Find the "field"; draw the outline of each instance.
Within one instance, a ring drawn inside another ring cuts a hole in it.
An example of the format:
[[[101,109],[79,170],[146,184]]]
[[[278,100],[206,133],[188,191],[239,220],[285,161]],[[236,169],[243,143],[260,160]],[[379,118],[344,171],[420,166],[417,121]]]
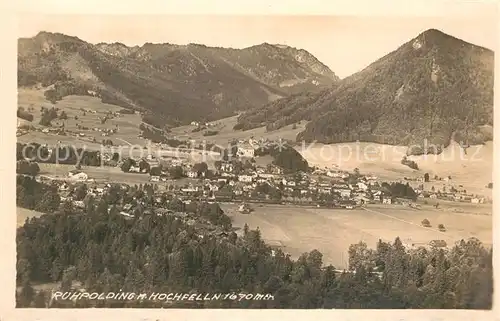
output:
[[[133,115],[126,114],[116,118],[107,120],[105,124],[101,124],[99,117],[104,117],[108,111],[113,112],[118,111],[123,108],[118,106],[102,103],[99,98],[87,96],[68,96],[59,101],[54,106],[44,98],[44,90],[18,88],[18,107],[24,107],[26,111],[30,107],[34,107],[34,119],[32,123],[35,127],[42,127],[39,123],[41,118],[40,107],[55,107],[63,111],[68,115],[68,119],[63,122],[66,130],[79,133],[85,133],[84,137],[80,138],[47,134],[39,132],[31,132],[26,135],[18,137],[18,141],[25,143],[35,141],[39,142],[43,141],[49,144],[56,144],[58,140],[68,143],[85,143],[89,148],[100,145],[89,143],[94,136],[98,143],[105,139],[111,139],[115,145],[146,144],[145,140],[137,137],[140,133],[139,126],[142,121],[140,115],[133,114]],[[77,128],[77,124],[90,128],[107,129],[119,128],[117,133],[107,137],[103,137],[99,131],[83,130]],[[62,120],[54,120],[52,125],[56,126],[61,124]],[[96,111],[96,113],[89,112],[83,113],[80,109]]]
[[[406,151],[406,147],[367,143],[349,143],[325,145],[317,144],[295,147],[312,166],[335,168],[351,171],[355,168],[359,169],[362,174],[372,174],[384,180],[400,180],[404,177],[423,177],[424,173],[429,173],[431,178],[435,176],[444,177],[452,176],[452,180],[448,182],[432,180],[424,185],[428,191],[433,185],[436,190],[442,190],[444,185],[448,187],[461,185],[470,193],[491,197],[491,189],[486,188],[487,184],[492,181],[493,157],[493,143],[489,142],[484,145],[470,147],[465,156],[457,143],[450,144],[440,155],[412,156],[407,158],[415,161],[419,167],[418,172],[400,163]]]
[[[392,242],[398,235],[404,244],[424,245],[433,240],[445,240],[450,245],[463,238],[476,237],[487,245],[492,243],[492,217],[490,208],[490,215],[474,215],[470,213],[455,213],[445,206],[437,210],[428,205],[419,210],[393,205],[372,205],[365,209],[360,208],[352,210],[307,208],[273,205],[254,206],[255,211],[250,214],[242,214],[237,211],[237,204],[222,204],[223,209],[232,218],[234,227],[242,228],[246,222],[251,229],[259,227],[265,240],[272,245],[281,245],[284,251],[296,258],[302,253],[316,249],[323,253],[323,260],[325,264],[331,264],[338,268],[347,268],[348,258],[347,252],[349,245],[363,241],[367,243],[369,247],[374,247],[379,239]],[[424,218],[428,219],[433,227],[429,228],[422,227],[420,223]],[[443,224],[447,228],[447,232],[441,232],[436,228],[438,224]]]
[[[234,125],[236,125],[238,116],[233,116],[213,122],[215,125],[207,130],[218,131],[218,134],[213,136],[203,136],[204,130],[197,132],[193,132],[191,131],[197,127],[193,125],[182,126],[172,129],[172,134],[176,136],[179,139],[192,139],[198,141],[205,141],[214,143],[226,147],[229,141],[233,139],[248,139],[253,137],[256,138],[266,138],[271,140],[280,139],[292,140],[295,141],[297,134],[305,128],[306,122],[304,121],[300,124],[296,124],[295,130],[292,125],[287,126],[275,131],[266,132],[265,126],[246,131],[237,131],[233,130]]]
[[[183,186],[190,183],[196,183],[198,180],[188,178],[184,178],[177,180],[169,180],[165,182],[150,182],[150,174],[128,173],[122,172],[119,168],[109,167],[103,167],[83,166],[82,171],[86,173],[90,180],[94,180],[97,183],[120,183],[132,185],[137,184],[155,184],[159,185],[160,189],[165,187],[168,184],[179,186]],[[71,180],[68,176],[68,172],[76,167],[71,165],[55,164],[47,164],[43,163],[39,165],[41,170],[40,172],[40,176],[46,176],[54,179],[67,180]]]

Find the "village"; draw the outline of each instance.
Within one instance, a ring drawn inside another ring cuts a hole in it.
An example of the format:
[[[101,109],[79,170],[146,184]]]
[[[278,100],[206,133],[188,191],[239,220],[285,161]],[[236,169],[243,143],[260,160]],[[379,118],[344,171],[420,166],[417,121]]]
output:
[[[241,203],[241,212],[247,213],[251,212],[251,204],[260,203],[350,209],[371,204],[398,204],[415,208],[419,208],[419,201],[433,200],[437,208],[440,200],[478,204],[488,202],[484,197],[467,193],[460,185],[454,187],[451,177],[441,178],[436,176],[431,179],[428,174],[415,178],[404,177],[397,181],[385,182],[375,176],[362,174],[356,169],[352,172],[335,169],[315,168],[308,172],[300,171],[288,174],[280,167],[273,164],[261,165],[256,164],[253,150],[248,148],[253,144],[244,141],[238,148],[238,157],[230,160],[215,160],[213,170],[204,162],[194,163],[187,158],[173,157],[163,157],[159,159],[152,155],[138,160],[128,159],[113,161],[113,155],[102,155],[105,163],[111,162],[112,166],[119,167],[124,172],[147,176],[146,182],[156,185],[157,196],[164,194],[186,201],[205,200],[213,202],[234,202]],[[79,167],[68,172],[66,178],[59,182],[61,191],[66,190],[72,185],[87,184],[90,191],[98,196],[103,194],[110,181],[101,181],[90,177],[83,168]],[[441,184],[443,188],[425,190],[423,182],[436,181],[436,185]],[[38,180],[50,179],[50,176],[38,176]],[[123,214],[132,208],[124,204]]]

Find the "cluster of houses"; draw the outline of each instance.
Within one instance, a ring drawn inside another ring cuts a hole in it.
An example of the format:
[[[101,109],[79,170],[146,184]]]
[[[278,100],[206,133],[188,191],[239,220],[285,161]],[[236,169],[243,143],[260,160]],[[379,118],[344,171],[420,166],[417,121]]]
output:
[[[334,195],[339,207],[352,208],[357,205],[366,203],[374,200],[379,202],[392,203],[391,198],[384,197],[384,192],[380,189],[375,177],[363,177],[354,184],[347,184],[344,179],[349,175],[344,172],[339,172],[333,177],[321,177],[304,173],[285,175],[280,167],[269,165],[265,167],[258,166],[254,169],[248,169],[235,173],[235,165],[231,162],[222,162],[216,172],[209,178],[202,173],[187,169],[186,175],[191,178],[202,178],[183,186],[172,186],[171,190],[182,197],[188,199],[192,197],[204,197],[219,201],[242,200],[270,202],[274,201],[315,205],[319,203],[322,198],[328,199],[328,195]],[[262,195],[261,190],[279,190],[280,195],[277,199],[271,195]],[[151,180],[156,182],[163,179],[158,176],[151,176]]]

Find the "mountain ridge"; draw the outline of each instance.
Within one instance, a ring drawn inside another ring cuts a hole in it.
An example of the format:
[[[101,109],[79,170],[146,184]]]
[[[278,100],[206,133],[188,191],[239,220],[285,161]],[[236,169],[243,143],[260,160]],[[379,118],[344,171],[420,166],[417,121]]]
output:
[[[32,38],[18,38],[18,87],[30,86],[40,82],[44,86],[55,85],[54,91],[48,93],[49,99],[54,102],[69,94],[84,94],[94,91],[105,102],[142,110],[165,123],[181,124],[196,120],[212,120],[232,115],[236,112],[255,108],[272,100],[307,90],[318,91],[331,85],[340,79],[330,69],[307,51],[287,46],[283,48],[265,44],[239,49],[213,47],[197,44],[177,45],[168,43],[156,44],[146,42],[141,46],[128,46],[120,42],[91,44],[76,37],[42,31]]]

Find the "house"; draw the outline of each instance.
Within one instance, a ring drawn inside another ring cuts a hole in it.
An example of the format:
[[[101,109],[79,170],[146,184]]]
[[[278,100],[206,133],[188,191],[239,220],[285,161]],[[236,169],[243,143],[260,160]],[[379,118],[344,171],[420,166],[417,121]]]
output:
[[[121,210],[120,215],[125,216],[125,218],[130,219],[134,217],[135,216],[124,211],[122,211]]]
[[[186,175],[190,178],[196,178],[198,177],[198,173],[197,171],[193,171],[191,170],[187,172]]]
[[[362,182],[358,182],[357,185],[358,189],[363,190],[361,191],[365,191],[368,190],[368,186],[364,183]]]
[[[283,169],[281,167],[273,165],[271,165],[270,170],[272,174],[278,175],[282,175],[283,173]]]
[[[228,162],[229,163],[222,163],[220,169],[223,172],[231,172],[235,169],[234,168],[233,164]]]
[[[250,207],[247,203],[244,203],[239,206],[238,211],[241,213],[246,214],[250,213],[252,209]]]
[[[317,188],[317,190],[318,193],[326,194],[330,194],[331,192],[331,188],[329,187],[321,187]],[[313,188],[311,188],[311,190],[316,190]]]
[[[73,204],[78,208],[84,208],[85,206],[84,202],[82,201],[73,201]]]
[[[78,180],[86,180],[88,179],[88,175],[85,173],[81,171],[75,170],[73,170],[69,172],[68,175],[71,179]]]
[[[253,158],[255,155],[255,149],[252,145],[248,144],[241,144],[240,146],[239,144],[237,151],[237,155],[240,157],[246,157]]]
[[[370,198],[369,198],[364,195],[357,195],[354,197],[354,201],[355,200],[357,204],[365,204],[370,202]]]
[[[378,190],[372,190],[373,200],[376,201],[381,201],[382,197],[382,191]]]
[[[196,121],[192,121],[190,124],[193,126],[199,126],[200,124],[200,123]]]
[[[348,209],[354,209],[355,205],[356,207],[356,202],[352,200],[341,200],[339,203],[340,207]]]
[[[221,201],[228,201],[232,200],[233,196],[233,194],[231,190],[226,188],[221,188],[223,189],[219,189],[216,193],[215,191],[215,196],[216,200]]]
[[[296,187],[294,186],[296,186],[296,182],[292,179],[288,179],[284,178],[282,180],[282,184],[286,186]]]
[[[471,198],[471,203],[476,204],[480,204],[484,203],[484,198]]]
[[[190,193],[191,192],[197,192],[199,190],[198,186],[194,186],[191,184],[186,187],[181,188],[181,191],[184,192]]]
[[[152,182],[159,182],[160,178],[159,176],[151,176],[151,178],[150,178]]]
[[[243,195],[243,191],[244,192],[243,188],[239,186],[235,186],[234,191],[233,189],[234,195],[240,196]]]
[[[209,184],[208,186],[210,191],[215,192],[219,190],[219,186],[216,184]]]
[[[395,201],[400,204],[406,206],[410,206],[411,202],[412,203],[410,199],[402,198],[396,198]]]
[[[382,203],[385,204],[392,204],[392,199],[389,197],[385,197],[382,199]]]
[[[239,175],[238,177],[238,181],[243,182],[244,182],[248,183],[253,181],[253,176],[249,175]]]
[[[334,184],[332,187],[333,191],[340,194],[342,198],[343,197],[350,197],[351,193],[351,190],[347,184]]]

